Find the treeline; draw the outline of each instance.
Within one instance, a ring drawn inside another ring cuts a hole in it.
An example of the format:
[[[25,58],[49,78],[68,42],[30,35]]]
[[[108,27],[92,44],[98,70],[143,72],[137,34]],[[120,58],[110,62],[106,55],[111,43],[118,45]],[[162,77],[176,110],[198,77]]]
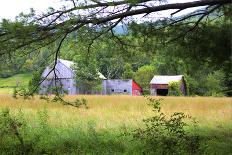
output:
[[[189,95],[218,96],[231,96],[232,94],[231,53],[231,30],[230,17],[224,16],[215,20],[206,20],[200,24],[193,30],[194,22],[180,25],[162,28],[167,21],[161,21],[142,23],[143,24],[132,23],[128,25],[128,30],[124,34],[108,33],[100,37],[97,36],[104,30],[92,30],[91,27],[85,27],[78,33],[71,34],[64,43],[60,52],[60,58],[70,60],[77,63],[77,72],[85,79],[94,81],[93,71],[96,75],[98,70],[108,79],[113,79],[117,78],[124,79],[134,79],[147,93],[149,90],[149,83],[154,75],[174,75],[181,74],[185,75],[189,91]],[[40,51],[38,55],[31,55],[24,57],[15,55],[13,63],[9,66],[1,65],[0,70],[0,76],[5,77],[10,76],[19,72],[29,72],[43,68],[54,60],[50,55],[56,46],[45,48]],[[91,30],[93,35],[86,35],[86,29]],[[160,25],[160,29],[157,29],[157,24]]]

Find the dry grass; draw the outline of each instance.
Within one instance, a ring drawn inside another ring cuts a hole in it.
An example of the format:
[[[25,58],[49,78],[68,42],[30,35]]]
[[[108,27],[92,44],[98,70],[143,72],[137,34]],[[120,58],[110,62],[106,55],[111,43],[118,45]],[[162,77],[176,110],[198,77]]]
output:
[[[6,88],[0,88],[0,94],[12,94],[13,92],[13,88],[9,88],[5,87]]]
[[[68,106],[64,106],[60,104],[56,103],[48,103],[45,101],[41,100],[36,97],[32,100],[14,99],[9,95],[0,95],[0,107],[10,107],[14,111],[18,111],[18,109],[22,109],[31,120],[35,119],[36,111],[44,109],[44,106],[48,110],[51,122],[55,125],[87,124],[85,122],[93,121],[96,123],[98,128],[104,128],[127,127],[139,126],[142,119],[152,115],[151,108],[145,103],[149,102],[143,97],[121,96],[67,96],[67,99],[72,100],[76,98],[86,98],[88,102],[89,109],[80,108],[76,108]],[[232,126],[232,102],[231,98],[198,97],[164,97],[163,106],[163,112],[168,115],[174,112],[184,112],[192,116],[196,117],[199,122],[202,126],[210,127]]]

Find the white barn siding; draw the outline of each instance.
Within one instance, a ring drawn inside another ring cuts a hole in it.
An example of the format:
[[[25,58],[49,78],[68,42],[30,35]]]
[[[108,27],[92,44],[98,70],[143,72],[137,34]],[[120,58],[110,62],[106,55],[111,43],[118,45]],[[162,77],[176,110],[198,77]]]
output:
[[[109,95],[112,94],[127,94],[132,95],[132,80],[124,80],[118,79],[116,80],[103,80],[103,93],[104,95],[109,94]]]

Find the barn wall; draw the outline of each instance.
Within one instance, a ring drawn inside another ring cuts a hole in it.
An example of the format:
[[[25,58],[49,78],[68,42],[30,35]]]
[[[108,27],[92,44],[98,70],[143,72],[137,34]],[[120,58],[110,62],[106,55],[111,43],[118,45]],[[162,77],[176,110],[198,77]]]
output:
[[[168,89],[168,84],[151,84],[151,88],[156,89]]]
[[[64,78],[68,78],[70,79],[74,78],[74,72],[69,68],[60,62],[58,60],[58,62],[55,69],[56,70],[55,72],[58,78],[62,79]],[[53,70],[48,76],[46,75],[51,71],[51,67],[46,67],[46,68],[42,74],[42,77],[46,77],[47,76],[47,79],[53,79],[55,77],[54,72]]]
[[[53,87],[62,85],[62,88],[65,92],[66,90],[68,94],[73,95],[77,93],[77,89],[76,87],[75,80],[73,79],[57,79],[57,82],[55,86],[55,80],[53,79],[47,79],[45,80],[41,83],[41,84],[39,92],[41,94],[52,93],[49,89]],[[64,92],[59,92],[62,93]]]
[[[104,80],[103,83],[103,94],[127,94],[132,95],[132,80],[123,80],[120,79],[116,80]]]
[[[142,89],[137,83],[132,80],[132,95],[137,96],[143,95],[142,94]]]
[[[184,94],[182,95],[187,95],[187,91],[186,93],[187,89],[186,91],[187,87],[186,89],[186,84],[183,78],[182,77],[181,84],[181,88],[180,86],[181,92]]]
[[[156,96],[157,94],[157,89],[168,89],[168,84],[151,84],[150,89],[151,96],[152,95]]]

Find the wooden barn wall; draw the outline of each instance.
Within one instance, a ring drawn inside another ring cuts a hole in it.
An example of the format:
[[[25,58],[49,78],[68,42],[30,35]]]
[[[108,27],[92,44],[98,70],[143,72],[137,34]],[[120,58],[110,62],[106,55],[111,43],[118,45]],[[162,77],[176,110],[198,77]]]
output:
[[[61,79],[65,78],[72,79],[74,78],[74,73],[71,69],[67,67],[63,64],[58,61],[58,62],[55,69],[56,69],[55,74],[56,72],[57,77]],[[42,74],[42,77],[46,77],[47,76],[47,80],[48,79],[52,79],[56,76],[54,76],[54,71],[49,74],[49,75],[48,77],[47,75],[51,70],[51,68],[50,67],[46,67],[46,68]]]
[[[168,84],[152,84],[151,87],[153,89],[168,89]]]
[[[183,78],[182,77],[181,83],[181,87],[180,88],[183,94],[186,95],[187,95],[186,90],[186,84]]]
[[[137,83],[132,80],[132,95],[137,96],[143,95],[142,94],[142,89]]]
[[[52,92],[48,90],[53,87],[62,85],[62,89],[66,91],[67,91],[68,94],[73,95],[78,93],[77,90],[76,86],[75,81],[74,79],[57,79],[56,86],[55,84],[55,80],[53,79],[47,79],[43,81],[40,87],[39,93],[41,94],[52,93]],[[63,93],[62,91],[61,93]]]
[[[103,80],[103,94],[127,94],[132,95],[132,80]],[[126,92],[123,91],[126,90]]]

